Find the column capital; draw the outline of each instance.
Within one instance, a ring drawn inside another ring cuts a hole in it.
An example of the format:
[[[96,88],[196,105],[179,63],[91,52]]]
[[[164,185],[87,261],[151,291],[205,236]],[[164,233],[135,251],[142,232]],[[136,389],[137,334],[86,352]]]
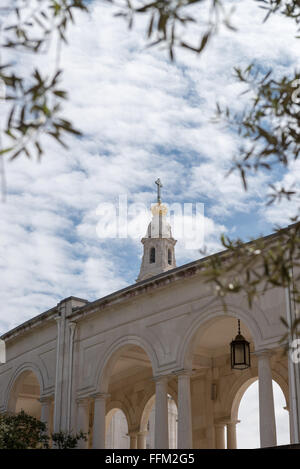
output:
[[[109,398],[110,396],[110,394],[109,393],[105,393],[97,392],[99,393],[94,393],[90,395],[90,397],[96,400],[105,400]]]
[[[155,376],[151,378],[155,383],[159,383],[162,382],[160,383],[168,382],[169,378],[170,380],[170,375],[158,375],[156,376]]]
[[[54,400],[54,396],[52,395],[43,395],[37,400],[42,404],[49,404]]]
[[[77,326],[77,323],[73,321],[69,321],[71,322],[68,322],[68,325],[72,333],[74,333],[75,330]]]
[[[231,420],[233,421],[228,421],[226,424],[227,427],[234,426],[235,426],[241,422],[240,420]]]
[[[216,422],[215,421],[214,426],[219,428],[222,427],[224,428],[226,424],[225,422]]]
[[[261,350],[256,350],[252,353],[258,358],[263,358],[261,357],[271,358],[276,352],[276,350],[272,349],[259,349]]]
[[[54,318],[54,319],[57,323],[59,325],[61,323],[62,319],[61,315],[59,314],[57,314]]]
[[[76,400],[77,405],[82,406],[88,405],[89,401],[89,397],[78,397]]]
[[[240,420],[236,419],[234,420],[229,417],[227,418],[221,418],[215,421],[214,424],[216,426],[234,425],[240,423]]]
[[[185,376],[189,377],[196,373],[195,372],[195,371],[191,369],[184,369],[180,370],[177,370],[172,373],[174,376],[181,377],[185,377]]]

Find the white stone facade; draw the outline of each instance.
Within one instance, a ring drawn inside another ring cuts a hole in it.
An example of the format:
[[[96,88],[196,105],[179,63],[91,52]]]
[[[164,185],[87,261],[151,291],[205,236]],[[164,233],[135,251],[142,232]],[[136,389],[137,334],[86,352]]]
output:
[[[272,390],[272,378],[281,386],[290,413],[291,442],[299,442],[299,383],[297,379],[298,365],[290,362],[288,356],[282,354],[280,340],[285,331],[280,318],[293,316],[289,292],[278,288],[269,290],[249,308],[245,297],[241,294],[228,297],[228,313],[224,313],[222,305],[202,276],[203,259],[171,270],[145,280],[91,303],[75,297],[66,298],[50,310],[10,331],[2,336],[6,343],[7,362],[0,365],[0,412],[26,410],[47,422],[50,430],[81,430],[89,432],[89,439],[82,447],[104,448],[108,429],[108,417],[114,409],[121,409],[126,416],[130,448],[147,448],[148,424],[155,400],[154,447],[166,449],[169,445],[169,427],[168,396],[172,396],[178,409],[177,448],[224,448],[226,430],[228,448],[236,447],[236,429],[239,403],[244,392],[255,379],[259,378],[260,432],[262,446],[277,445]],[[236,334],[237,318],[241,320],[242,333],[251,343],[251,368],[243,371],[231,370],[229,343]]]

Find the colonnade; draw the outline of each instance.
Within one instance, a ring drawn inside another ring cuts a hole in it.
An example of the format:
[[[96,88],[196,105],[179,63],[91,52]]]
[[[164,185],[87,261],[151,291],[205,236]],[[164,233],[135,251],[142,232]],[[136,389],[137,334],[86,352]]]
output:
[[[186,371],[177,374],[178,378],[178,448],[192,448],[192,422],[191,411],[190,372]],[[168,376],[163,375],[154,378],[155,384],[155,449],[165,449],[169,447],[168,416]],[[107,394],[100,394],[95,396],[93,435],[93,448],[105,448],[105,411]],[[146,432],[138,431],[136,432],[129,432],[130,442],[130,448],[133,449],[137,448],[142,449],[146,448]]]
[[[271,366],[269,352],[255,352],[258,362],[259,402],[260,432],[261,447],[276,446],[276,429]],[[89,402],[92,397],[94,401],[94,412],[92,448],[105,448],[106,427],[105,423],[107,399],[109,395],[105,393],[97,393],[90,396],[77,399],[77,429],[87,433],[89,429]],[[178,434],[177,448],[182,449],[193,449],[192,415],[191,408],[191,379],[192,371],[184,370],[176,373],[178,390]],[[155,386],[155,449],[165,449],[169,446],[168,423],[168,376],[162,375],[154,378]],[[227,448],[233,449],[237,448],[236,428],[238,420],[217,420],[214,425],[215,435],[215,448],[220,449],[225,449],[225,429],[227,437]],[[53,404],[53,398],[43,395],[40,399],[41,405],[41,420],[49,425]],[[137,448],[142,449],[146,448],[146,438],[147,432],[137,431],[129,432],[131,450]],[[87,447],[87,443],[81,440],[79,447],[83,448]]]
[[[272,373],[270,361],[271,352],[265,351],[264,351],[254,353],[257,357],[258,367],[259,402],[259,411],[260,439],[261,447],[269,447],[277,445],[276,426],[274,400],[272,380]],[[225,449],[225,428],[226,431],[227,449],[236,449],[237,445],[236,427],[239,422],[238,420],[232,421],[221,420],[221,421],[215,423],[215,440],[217,449]]]

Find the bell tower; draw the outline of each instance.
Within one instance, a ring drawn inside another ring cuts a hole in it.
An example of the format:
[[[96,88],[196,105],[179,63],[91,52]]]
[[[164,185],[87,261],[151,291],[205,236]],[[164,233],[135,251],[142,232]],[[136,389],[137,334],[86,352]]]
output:
[[[161,188],[163,187],[159,178],[155,183],[157,186],[157,202],[151,209],[152,215],[152,219],[148,227],[146,235],[141,241],[144,247],[144,251],[139,275],[136,281],[141,281],[172,269],[176,267],[175,252],[175,248],[176,240],[172,237],[171,228],[166,219],[167,209],[166,205],[161,203]]]

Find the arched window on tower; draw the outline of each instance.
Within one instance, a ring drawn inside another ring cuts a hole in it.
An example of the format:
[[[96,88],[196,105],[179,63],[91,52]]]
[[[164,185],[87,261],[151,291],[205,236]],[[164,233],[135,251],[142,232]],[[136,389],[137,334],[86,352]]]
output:
[[[168,264],[171,265],[172,265],[172,253],[171,249],[168,249]]]
[[[155,249],[153,246],[150,250],[150,263],[155,263]]]

